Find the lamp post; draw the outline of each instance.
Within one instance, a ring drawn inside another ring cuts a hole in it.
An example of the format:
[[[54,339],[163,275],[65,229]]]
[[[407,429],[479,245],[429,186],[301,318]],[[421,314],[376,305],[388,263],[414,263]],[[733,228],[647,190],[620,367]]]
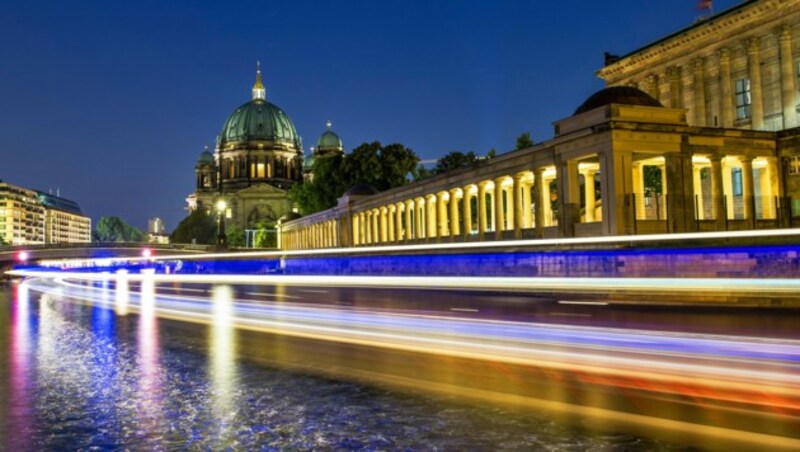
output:
[[[218,223],[217,246],[218,249],[225,249],[227,245],[225,229],[225,218],[227,207],[227,202],[223,199],[219,199],[216,203],[216,208],[218,215]]]

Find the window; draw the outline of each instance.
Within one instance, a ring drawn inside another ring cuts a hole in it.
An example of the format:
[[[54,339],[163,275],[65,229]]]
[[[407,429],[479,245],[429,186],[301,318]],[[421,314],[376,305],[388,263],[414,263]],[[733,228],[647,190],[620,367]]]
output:
[[[731,177],[733,196],[741,196],[743,193],[742,174],[742,170],[743,169],[739,168],[732,169]]]
[[[792,156],[789,161],[788,168],[788,173],[791,175],[800,175],[800,156]]]
[[[737,120],[745,119],[751,117],[751,96],[750,83],[749,79],[741,79],[736,81],[735,87],[736,105],[736,116]]]

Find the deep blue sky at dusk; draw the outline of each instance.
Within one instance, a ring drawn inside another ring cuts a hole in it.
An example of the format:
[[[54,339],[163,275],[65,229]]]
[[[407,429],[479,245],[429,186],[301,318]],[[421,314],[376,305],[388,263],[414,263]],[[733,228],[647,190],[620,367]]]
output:
[[[521,1],[221,2],[107,1],[89,2],[2,1],[0,9],[0,129],[2,133],[0,180],[43,190],[59,187],[63,196],[77,201],[95,221],[101,216],[117,215],[144,229],[148,216],[162,216],[170,231],[184,215],[185,198],[194,188],[194,164],[205,144],[211,147],[227,115],[250,98],[256,60],[262,60],[268,97],[292,118],[308,152],[330,118],[348,150],[365,141],[400,142],[412,148],[424,159],[434,159],[452,150],[508,152],[519,133],[530,130],[536,142],[551,138],[553,121],[568,116],[589,95],[603,86],[593,73],[602,66],[603,51],[622,54],[690,24],[698,13],[695,0]],[[740,2],[716,0],[717,12]]]

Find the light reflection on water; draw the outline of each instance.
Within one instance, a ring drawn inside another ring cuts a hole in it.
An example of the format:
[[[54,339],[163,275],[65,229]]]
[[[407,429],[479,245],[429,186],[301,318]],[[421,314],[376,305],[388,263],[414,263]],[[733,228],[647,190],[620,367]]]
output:
[[[157,319],[154,314],[154,286],[143,282],[140,315],[116,316],[119,299],[101,298],[109,303],[85,306],[69,302],[57,291],[43,295],[20,284],[13,291],[0,286],[0,345],[1,370],[0,394],[14,394],[13,402],[0,405],[0,433],[15,450],[44,450],[124,447],[137,450],[170,449],[280,448],[299,449],[510,449],[591,449],[637,447],[649,449],[665,445],[628,436],[594,434],[565,428],[533,413],[521,414],[488,407],[467,407],[442,399],[425,398],[279,370],[262,361],[244,360],[240,333],[232,327],[232,289],[226,286],[214,287],[210,299],[214,322],[207,326]],[[247,346],[280,349],[282,341],[249,335]]]

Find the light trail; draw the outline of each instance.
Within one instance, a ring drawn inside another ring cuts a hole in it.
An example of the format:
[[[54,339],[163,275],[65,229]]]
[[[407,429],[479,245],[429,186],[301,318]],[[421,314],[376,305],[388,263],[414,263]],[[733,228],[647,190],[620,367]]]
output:
[[[720,432],[757,444],[800,447],[799,430],[791,430],[800,424],[800,340],[665,332],[614,328],[570,326],[495,320],[470,319],[310,305],[288,301],[259,301],[236,299],[231,291],[216,291],[214,297],[195,295],[168,295],[157,291],[174,288],[154,286],[159,282],[176,282],[175,275],[135,274],[110,275],[68,274],[49,272],[52,282],[35,279],[28,281],[31,290],[56,293],[64,297],[113,308],[119,297],[110,297],[107,289],[72,283],[72,276],[80,276],[79,281],[143,281],[139,289],[154,293],[139,293],[123,284],[129,295],[125,309],[136,312],[142,309],[142,300],[150,300],[146,307],[160,317],[214,325],[223,294],[227,323],[238,328],[328,342],[504,364],[544,372],[564,373],[584,385],[646,395],[647,399],[677,401],[732,417],[741,416],[743,411],[788,426],[785,433],[776,436],[757,431],[732,432],[724,427]],[[660,421],[686,423],[681,419],[664,419],[660,413],[649,413],[646,417]],[[682,427],[689,430],[708,428],[690,424]]]
[[[102,259],[109,264],[124,262],[153,262],[171,260],[195,260],[237,258],[278,258],[311,256],[318,257],[346,254],[351,255],[365,255],[401,252],[452,251],[462,250],[467,251],[506,249],[608,244],[638,244],[650,242],[683,244],[686,240],[719,239],[732,239],[800,236],[800,228],[784,229],[682,233],[611,236],[573,238],[512,240],[494,241],[446,243],[375,246],[286,251],[259,251],[152,256],[148,257],[106,258]],[[58,266],[77,265],[96,262],[101,259],[59,259],[42,261],[41,264],[47,266]]]
[[[774,295],[786,298],[800,296],[800,279],[779,278],[763,279],[721,278],[660,278],[576,277],[465,277],[443,276],[363,276],[341,275],[286,275],[168,274],[145,275],[131,273],[126,277],[131,281],[153,280],[158,283],[193,284],[279,285],[317,287],[401,288],[416,289],[541,292],[547,291],[591,293],[635,293],[730,294],[756,296]],[[109,277],[101,273],[75,272],[48,270],[21,269],[7,272],[11,276],[57,278],[91,281],[103,280]]]

